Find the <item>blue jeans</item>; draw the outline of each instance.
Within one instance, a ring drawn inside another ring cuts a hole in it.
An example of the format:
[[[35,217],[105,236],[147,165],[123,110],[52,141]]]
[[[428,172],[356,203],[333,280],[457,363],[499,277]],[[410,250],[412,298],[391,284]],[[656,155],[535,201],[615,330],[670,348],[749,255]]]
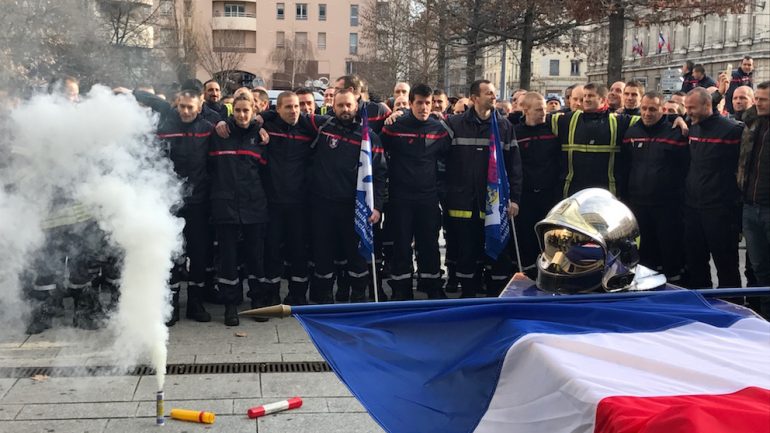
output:
[[[742,222],[743,226],[743,233],[746,239],[747,251],[751,261],[751,266],[757,280],[758,285],[765,287],[770,286],[770,206],[765,206],[745,204],[743,210]],[[760,313],[766,318],[770,317],[770,297],[761,297],[759,303]]]
[[[743,233],[746,239],[747,249],[751,262],[752,268],[760,286],[770,286],[770,206],[751,205],[745,204],[743,210]]]

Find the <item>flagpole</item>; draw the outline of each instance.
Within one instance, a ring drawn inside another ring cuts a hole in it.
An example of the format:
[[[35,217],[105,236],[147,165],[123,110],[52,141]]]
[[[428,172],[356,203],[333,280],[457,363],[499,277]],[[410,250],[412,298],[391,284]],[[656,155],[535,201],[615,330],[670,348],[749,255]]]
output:
[[[544,294],[537,296],[519,296],[488,298],[463,298],[439,300],[423,300],[392,302],[387,302],[381,304],[365,303],[289,306],[281,305],[239,312],[239,316],[282,317],[288,317],[295,314],[333,314],[357,312],[394,310],[405,311],[422,311],[446,308],[460,308],[468,306],[480,305],[542,303],[571,303],[594,302],[611,302],[623,300],[637,299],[654,296],[660,296],[680,294],[697,294],[706,299],[725,298],[740,296],[746,296],[750,297],[770,295],[770,287],[758,287],[756,288],[707,289],[676,289],[603,293],[594,293],[571,295],[555,295]]]
[[[375,303],[379,303],[379,299],[378,290],[379,290],[377,282],[377,265],[374,250],[371,255],[372,259],[372,267],[373,283],[374,297]]]
[[[523,274],[523,267],[521,262],[521,258],[516,228],[513,215],[510,218],[512,232],[515,248],[516,253],[519,272]]]

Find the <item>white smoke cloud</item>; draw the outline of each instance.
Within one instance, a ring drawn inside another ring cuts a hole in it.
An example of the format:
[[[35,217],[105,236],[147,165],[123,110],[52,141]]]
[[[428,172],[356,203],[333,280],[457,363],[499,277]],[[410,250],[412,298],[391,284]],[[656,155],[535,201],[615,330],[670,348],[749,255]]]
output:
[[[168,331],[164,324],[170,314],[168,278],[173,256],[181,249],[183,221],[173,216],[169,210],[180,201],[180,183],[174,174],[169,161],[161,157],[153,141],[156,119],[130,96],[115,96],[108,88],[96,86],[77,105],[51,95],[36,96],[10,113],[9,126],[13,156],[10,167],[0,170],[3,184],[11,185],[4,194],[0,193],[0,282],[0,299],[11,299],[0,306],[4,310],[22,305],[20,284],[14,276],[29,266],[30,253],[40,246],[44,237],[38,226],[52,200],[62,194],[86,206],[107,236],[109,243],[123,251],[120,285],[121,296],[117,311],[111,316],[107,327],[115,336],[114,357],[124,368],[150,359],[157,372],[160,390],[164,379]],[[82,238],[83,248],[98,248],[102,240]]]

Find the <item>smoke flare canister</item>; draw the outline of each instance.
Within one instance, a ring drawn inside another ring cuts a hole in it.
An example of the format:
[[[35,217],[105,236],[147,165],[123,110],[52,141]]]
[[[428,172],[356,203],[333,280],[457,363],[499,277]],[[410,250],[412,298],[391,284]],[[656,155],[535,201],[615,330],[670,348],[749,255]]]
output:
[[[165,424],[164,411],[164,391],[158,391],[156,395],[156,425],[161,426]]]
[[[174,419],[199,423],[212,424],[215,422],[215,414],[211,412],[181,409],[171,409],[170,417]]]
[[[248,417],[252,419],[270,414],[301,407],[303,402],[300,397],[294,397],[286,400],[250,408],[247,413]]]

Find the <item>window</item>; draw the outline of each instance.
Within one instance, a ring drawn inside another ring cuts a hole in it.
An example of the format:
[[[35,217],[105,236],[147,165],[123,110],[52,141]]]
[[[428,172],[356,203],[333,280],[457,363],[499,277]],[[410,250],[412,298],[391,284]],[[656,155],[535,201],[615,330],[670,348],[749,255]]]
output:
[[[285,3],[276,3],[276,18],[279,20],[283,20],[285,17]]]
[[[318,39],[317,46],[319,50],[325,50],[326,48],[326,33],[324,32],[319,32],[318,35]]]
[[[573,76],[579,76],[580,74],[580,61],[578,60],[571,60],[571,64],[570,75]]]
[[[160,47],[174,47],[176,44],[176,35],[173,29],[166,28],[162,28],[160,32],[159,43]]]
[[[327,15],[327,11],[326,4],[319,4],[319,21],[326,21]]]
[[[285,45],[285,32],[281,31],[277,31],[279,32],[276,32],[276,48],[283,48]]]
[[[308,11],[307,4],[305,3],[297,3],[296,6],[296,19],[299,20],[307,20],[308,16]]]
[[[169,0],[164,0],[160,3],[159,7],[161,16],[168,16],[172,15],[174,7],[174,4]]]
[[[358,26],[359,22],[359,8],[357,4],[352,4],[354,5],[350,5],[350,26]]]
[[[355,74],[355,70],[353,61],[347,60],[345,64],[345,70],[347,75],[350,75]]]
[[[184,3],[184,13],[185,17],[192,17],[193,11],[193,9],[192,0],[185,0]]]
[[[349,54],[353,54],[353,55],[357,54],[358,48],[358,34],[356,33],[350,33],[349,38]]]
[[[557,59],[553,59],[549,61],[549,75],[552,76],[558,76],[559,74],[559,60]]]
[[[241,4],[224,4],[224,17],[245,17],[245,6]]]
[[[296,32],[295,35],[295,45],[296,49],[301,50],[303,50],[307,48],[308,42],[308,36],[307,32]]]

